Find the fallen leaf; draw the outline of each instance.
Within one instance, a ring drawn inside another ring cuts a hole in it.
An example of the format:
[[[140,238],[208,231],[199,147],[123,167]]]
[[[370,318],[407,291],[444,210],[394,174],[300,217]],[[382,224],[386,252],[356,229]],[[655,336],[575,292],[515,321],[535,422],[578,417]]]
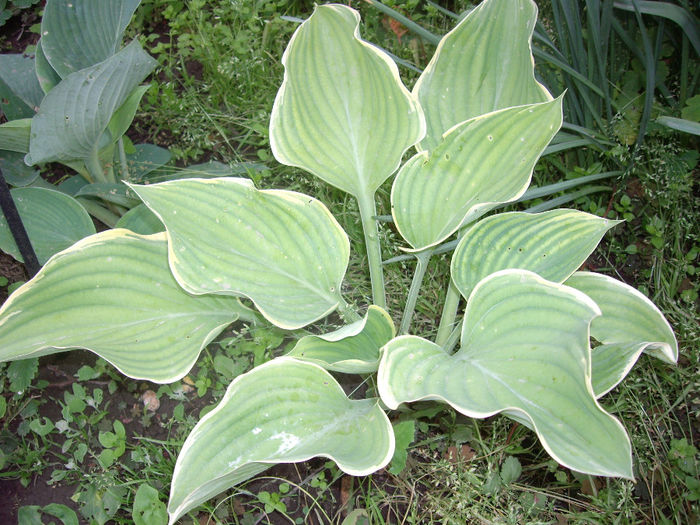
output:
[[[151,412],[155,412],[160,408],[160,403],[155,392],[151,390],[146,390],[141,396],[141,400],[146,409]]]

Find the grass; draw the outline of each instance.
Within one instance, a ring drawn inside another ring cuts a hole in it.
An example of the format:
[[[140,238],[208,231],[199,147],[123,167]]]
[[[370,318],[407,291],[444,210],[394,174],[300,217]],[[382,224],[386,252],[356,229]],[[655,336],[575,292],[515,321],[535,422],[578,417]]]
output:
[[[404,409],[397,417],[415,419],[417,430],[405,470],[396,476],[384,471],[362,479],[346,476],[331,463],[320,460],[272,469],[204,505],[200,515],[211,523],[340,523],[354,516],[358,523],[693,523],[699,519],[698,453],[700,341],[697,312],[700,241],[696,142],[651,122],[639,129],[645,106],[631,118],[632,99],[620,99],[626,91],[644,93],[644,69],[634,79],[615,75],[609,86],[615,93],[609,114],[597,101],[595,115],[585,119],[585,82],[570,110],[583,113],[578,123],[606,134],[607,146],[572,149],[545,157],[534,174],[537,186],[625,166],[625,175],[609,183],[613,191],[580,196],[573,207],[629,221],[611,231],[589,264],[639,287],[661,307],[675,329],[681,349],[680,365],[674,368],[643,357],[627,379],[601,403],[624,422],[632,439],[637,481],[582,477],[553,463],[529,431],[502,416],[474,422],[443,407],[420,403]],[[186,380],[162,387],[122,379],[104,362],[61,364],[68,376],[56,376],[44,369],[38,375],[32,364],[2,366],[0,406],[0,479],[16,479],[27,491],[41,482],[69,488],[68,505],[89,521],[129,523],[137,487],[145,483],[166,496],[177,452],[189,431],[237,373],[285,351],[287,342],[274,330],[255,332],[235,326],[220,343],[211,344]],[[144,0],[133,26],[141,35],[161,65],[139,113],[135,136],[168,146],[182,165],[212,159],[228,163],[255,159],[270,168],[255,175],[258,187],[282,187],[312,194],[327,204],[350,237],[353,250],[345,285],[349,300],[363,306],[371,294],[364,260],[363,237],[356,203],[345,194],[296,170],[276,164],[268,148],[267,121],[282,76],[281,53],[296,25],[282,16],[305,16],[311,7],[305,2],[223,2]],[[363,3],[363,35],[414,66],[424,67],[432,52],[431,46],[393,24],[383,13]],[[445,294],[450,254],[432,258],[411,331],[429,335],[435,332]],[[415,262],[403,261],[385,266],[389,310],[399,315]],[[436,34],[443,34],[454,21],[432,3],[405,2],[400,10]],[[401,239],[389,224],[381,226],[386,259],[400,253]],[[692,78],[673,80],[678,89],[693,89],[692,73],[672,56],[664,56],[672,66],[670,79],[682,69]],[[141,399],[152,387],[161,406],[149,411]],[[389,213],[389,186],[379,190],[379,213]],[[544,27],[569,30],[544,9]],[[400,70],[408,86],[418,77],[415,71],[405,66]],[[115,422],[127,426],[122,444]],[[632,30],[637,22],[632,14],[623,27]],[[644,143],[636,142],[641,129]]]

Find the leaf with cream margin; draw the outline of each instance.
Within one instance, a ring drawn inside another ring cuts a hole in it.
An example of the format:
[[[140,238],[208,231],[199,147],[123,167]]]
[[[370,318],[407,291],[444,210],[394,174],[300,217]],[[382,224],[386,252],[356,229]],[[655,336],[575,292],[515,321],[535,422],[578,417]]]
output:
[[[52,0],[47,3],[42,20],[41,29],[41,45],[43,54],[54,70],[63,78],[75,72],[92,66],[109,58],[117,52],[122,42],[124,31],[141,0]]]
[[[36,276],[13,293],[0,309],[0,361],[6,361],[34,357],[83,347],[104,358],[129,377],[163,383],[175,382],[189,371],[203,348],[230,323],[246,314],[236,298],[216,296],[193,296],[185,292],[172,277],[167,260],[167,241],[164,233],[148,236],[140,236],[127,230],[117,229],[96,234],[82,240],[51,258]]]
[[[344,302],[340,293],[341,284],[349,261],[349,240],[341,227],[323,204],[314,198],[296,192],[280,190],[257,190],[249,179],[223,177],[210,179],[184,179],[148,185],[129,185],[164,224],[168,235],[170,265],[176,279],[188,292],[196,294],[214,293],[249,297],[268,320],[281,328],[296,329],[326,316]]]
[[[413,89],[424,111],[427,124],[427,133],[419,145],[420,149],[431,150],[441,142],[442,135],[456,124],[480,115],[509,107],[548,101],[552,98],[548,91],[534,78],[534,63],[531,50],[531,38],[537,18],[537,7],[532,0],[485,0],[468,14],[455,28],[442,38],[430,62],[420,77]]]
[[[399,166],[403,153],[423,136],[426,126],[418,102],[402,84],[396,64],[387,54],[359,37],[359,14],[345,5],[318,5],[312,15],[295,32],[282,58],[285,69],[284,79],[274,103],[270,123],[270,141],[273,154],[279,162],[305,169],[327,182],[353,195],[373,195],[376,190]]]
[[[610,220],[576,210],[560,209],[536,214],[521,212],[502,213],[483,219],[466,232],[455,250],[451,263],[451,278],[465,299],[480,280],[497,271],[512,268],[529,270],[550,281],[562,283],[581,266],[596,247],[605,233],[622,221]]]
[[[631,445],[622,425],[598,405],[591,386],[591,360],[589,344],[589,324],[600,312],[598,306],[582,292],[566,286],[547,281],[529,271],[513,269],[497,272],[482,280],[474,289],[467,304],[459,351],[452,356],[432,342],[413,336],[398,337],[384,346],[378,374],[378,387],[382,400],[392,410],[401,403],[422,400],[442,400],[469,417],[485,418],[500,412],[525,422],[535,431],[547,452],[561,464],[578,471],[594,475],[632,477]]]
[[[368,373],[377,371],[380,354],[379,350],[395,336],[395,328],[391,317],[381,308],[372,304],[364,318],[333,332],[317,336],[311,335],[302,337],[287,355],[306,361],[313,362],[328,370],[345,373]]]
[[[30,147],[26,162],[30,165],[52,161],[67,161],[87,158],[97,149],[104,147],[102,137],[113,116],[132,95],[137,86],[147,77],[156,65],[156,61],[143,51],[139,42],[135,40],[118,53],[95,65],[68,75],[46,95],[32,121]]]
[[[391,195],[392,213],[398,230],[415,250],[419,251],[440,243],[457,230],[500,204],[518,199],[529,186],[534,166],[547,145],[558,131],[562,122],[562,107],[560,98],[548,102],[505,109],[462,122],[447,132],[442,142],[430,152],[424,151],[415,155],[403,165],[394,182]]]
[[[298,462],[319,456],[333,459],[342,471],[354,476],[367,475],[387,465],[392,458],[395,444],[391,424],[376,399],[350,400],[333,377],[318,365],[288,357],[281,357],[268,362],[236,378],[228,388],[221,402],[198,423],[187,438],[179,455],[174,470],[168,507],[171,524],[188,511],[223,491],[256,475],[274,464]]]
[[[602,316],[594,319],[591,325],[591,336],[602,344],[592,350],[593,389],[599,397],[610,391],[624,378],[634,365],[643,351],[668,363],[675,364],[678,358],[678,344],[671,327],[659,309],[643,294],[625,283],[604,275],[588,272],[576,272],[564,283],[581,291],[593,299],[602,311]]]

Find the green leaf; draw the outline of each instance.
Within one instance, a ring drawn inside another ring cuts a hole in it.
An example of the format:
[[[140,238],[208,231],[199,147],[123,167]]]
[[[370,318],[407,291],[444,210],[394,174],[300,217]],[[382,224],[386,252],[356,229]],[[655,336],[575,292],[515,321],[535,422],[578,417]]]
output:
[[[382,400],[392,410],[401,403],[419,400],[442,400],[469,417],[483,418],[502,412],[533,429],[549,454],[560,463],[575,470],[595,475],[632,477],[631,445],[622,425],[598,405],[591,386],[591,359],[589,345],[589,322],[601,312],[594,302],[578,290],[544,280],[535,274],[524,270],[503,270],[483,279],[474,289],[467,304],[461,339],[461,349],[452,356],[432,342],[413,336],[398,337],[384,347],[378,374],[378,387]]]
[[[86,196],[98,198],[105,201],[110,202],[129,208],[133,207],[141,202],[138,197],[132,190],[122,183],[92,183],[83,186],[75,193],[75,197]]]
[[[295,192],[279,190],[257,190],[249,180],[236,178],[188,179],[144,186],[130,185],[152,211],[160,218],[167,230],[171,268],[178,282],[188,291],[195,294],[214,293],[248,296],[268,320],[282,328],[295,329],[328,315],[341,303],[340,288],[349,260],[349,242],[346,234],[324,205],[311,197]]]
[[[8,366],[6,374],[8,379],[10,380],[10,391],[17,393],[22,392],[30,386],[38,370],[38,361],[35,357],[28,359],[21,359],[13,362]]]
[[[141,100],[143,96],[149,88],[149,85],[145,85],[136,87],[120,107],[113,115],[109,123],[108,129],[112,143],[115,142],[124,135],[132,123]]]
[[[437,244],[448,237],[460,227],[472,221],[500,204],[518,199],[529,186],[535,163],[562,123],[561,98],[549,102],[505,109],[463,122],[450,130],[439,145],[431,151],[418,153],[403,165],[393,185],[391,197],[394,220],[399,231],[415,250],[421,250]]]
[[[26,118],[11,121],[0,125],[0,150],[4,150],[22,153],[27,153],[29,150],[31,125],[32,119]]]
[[[9,185],[17,187],[27,186],[33,183],[39,176],[39,171],[29,166],[24,163],[24,154],[17,152],[0,150],[0,168],[4,177]]]
[[[0,81],[4,82],[14,95],[20,98],[30,111],[27,116],[31,116],[39,106],[44,96],[43,92],[36,76],[34,62],[33,58],[24,54],[0,54]],[[14,118],[8,116],[8,121]]]
[[[41,44],[44,55],[53,68],[63,79],[75,72],[87,68],[112,57],[118,50],[122,40],[124,31],[141,0],[98,0],[86,1],[64,0],[50,0],[45,9],[41,27]]]
[[[131,209],[119,219],[115,227],[128,229],[136,233],[143,235],[147,235],[160,232],[165,231],[165,227],[158,217],[144,204],[139,204]]]
[[[164,234],[143,237],[124,230],[109,230],[84,239],[51,259],[34,278],[12,294],[0,310],[0,360],[5,361],[49,354],[73,348],[86,348],[106,359],[127,376],[162,383],[172,382],[184,376],[195,362],[202,348],[239,316],[240,306],[236,298],[211,296],[196,297],[186,294],[173,278],[167,264],[167,242]]]
[[[514,0],[508,1],[486,0],[473,10],[451,31],[443,37],[434,55],[413,89],[425,113],[427,124],[427,134],[419,145],[420,149],[431,150],[441,142],[442,135],[456,124],[480,115],[509,107],[548,101],[551,97],[547,90],[534,79],[534,63],[531,51],[531,37],[537,17],[537,7],[532,0]]]
[[[132,516],[135,525],[157,525],[166,524],[168,520],[166,505],[159,500],[159,492],[146,483],[142,483],[139,487],[135,495],[133,505]]]
[[[522,467],[519,461],[516,457],[512,456],[508,456],[505,460],[501,466],[500,475],[502,481],[504,485],[508,485],[514,482],[519,478],[522,473]]]
[[[232,382],[220,404],[199,422],[185,441],[174,470],[168,507],[171,524],[189,510],[226,489],[251,477],[277,463],[299,462],[318,456],[330,458],[345,472],[352,475],[366,475],[386,466],[394,453],[394,440],[391,425],[376,399],[349,400],[342,388],[329,373],[317,365],[287,357],[282,357],[264,364],[237,378]]]
[[[11,194],[41,266],[46,263],[50,257],[85,237],[95,233],[94,224],[85,210],[75,199],[61,192],[45,188],[26,187],[12,189]],[[9,254],[17,260],[24,262],[4,216],[0,216],[0,250]]]
[[[601,218],[597,216],[574,210],[561,209],[537,214],[519,212],[503,213],[486,218],[467,231],[455,250],[451,264],[451,273],[453,281],[464,297],[468,296],[479,281],[495,271],[511,268],[517,268],[531,271],[550,281],[561,283],[580,267],[593,251],[606,231],[620,222]]]
[[[270,121],[270,142],[275,159],[284,164],[301,167],[327,182],[355,196],[372,194],[398,167],[403,153],[423,136],[425,128],[422,112],[416,100],[401,83],[397,66],[387,54],[359,38],[359,14],[350,8],[339,5],[317,6],[313,14],[295,32],[282,58],[285,69],[284,80],[275,100]]]
[[[138,42],[134,41],[118,53],[98,64],[68,75],[63,81],[50,91],[44,99],[36,116],[32,119],[30,149],[27,159],[28,165],[52,161],[67,161],[87,158],[96,148],[105,146],[99,142],[114,114],[125,102],[139,83],[144,80],[156,65],[156,61],[145,53]]]
[[[318,336],[311,335],[302,337],[287,355],[303,360],[312,362],[328,370],[346,373],[368,373],[377,371],[380,355],[379,349],[395,336],[395,328],[391,317],[380,307],[371,305],[363,319],[342,328],[336,331]]]
[[[53,516],[61,520],[64,525],[79,525],[78,519],[76,513],[71,509],[65,505],[56,503],[51,503],[42,508],[43,513]]]
[[[665,116],[661,116],[656,119],[658,123],[662,124],[672,129],[695,135],[700,137],[700,123],[684,119]]]
[[[408,456],[408,448],[415,438],[415,420],[411,419],[392,424],[395,438],[395,450],[392,458],[390,467],[388,470],[391,474],[398,475],[405,469]]]
[[[35,62],[36,76],[43,92],[46,94],[61,81],[61,78],[48,61],[43,51],[41,39],[36,45]]]
[[[34,505],[29,506],[23,506],[18,509],[18,525],[43,525],[41,518],[41,507]]]
[[[135,152],[131,154],[127,154],[127,168],[130,176],[129,181],[142,182],[147,175],[168,163],[171,159],[172,155],[167,149],[151,144],[135,144]],[[115,171],[120,172],[121,168],[118,162]],[[197,176],[190,173],[190,177]]]
[[[602,344],[593,350],[593,388],[599,398],[616,386],[629,372],[641,354],[645,352],[668,363],[676,363],[678,356],[678,345],[670,325],[658,308],[643,294],[629,285],[604,275],[587,272],[576,272],[564,283],[581,291],[593,299],[601,309],[602,315],[593,321],[591,327],[591,336]]]

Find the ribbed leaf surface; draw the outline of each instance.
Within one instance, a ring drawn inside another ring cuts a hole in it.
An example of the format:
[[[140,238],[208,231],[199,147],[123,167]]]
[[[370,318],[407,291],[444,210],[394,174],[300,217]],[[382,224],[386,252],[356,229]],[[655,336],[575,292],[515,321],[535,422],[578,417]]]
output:
[[[392,319],[384,310],[372,304],[363,319],[330,333],[318,336],[308,336],[302,337],[287,355],[315,363],[328,370],[345,373],[369,373],[377,370],[380,355],[379,349],[395,336],[395,329]]]
[[[427,135],[419,145],[421,149],[430,150],[440,143],[442,134],[458,123],[489,112],[509,107],[546,101],[552,99],[547,90],[535,80],[530,41],[537,17],[537,8],[533,0],[485,0],[465,17],[459,24],[442,39],[434,55],[413,89],[425,113],[427,124]]]
[[[219,405],[199,422],[185,441],[175,466],[168,509],[171,524],[189,510],[226,489],[255,475],[273,464],[297,462],[318,456],[332,458],[344,472],[353,475],[367,475],[385,466],[391,459],[394,449],[394,438],[391,425],[376,399],[350,400],[332,376],[319,366],[283,356],[260,366],[234,380]]]
[[[83,238],[95,233],[95,227],[90,217],[80,203],[68,195],[51,189],[27,187],[28,188],[16,188],[10,191],[39,262],[42,266],[53,255],[67,248]],[[11,255],[18,261],[24,262],[13,237],[4,215],[0,215],[0,250]]]
[[[418,103],[402,84],[395,63],[383,52],[359,38],[359,13],[342,5],[317,6],[312,16],[296,30],[282,58],[285,69],[284,81],[277,95],[271,115],[270,136],[272,150],[278,162],[303,168],[331,184],[354,195],[372,193],[398,168],[403,152],[424,135],[424,119]]]
[[[120,218],[116,225],[117,228],[125,228],[142,235],[148,235],[160,232],[165,231],[165,227],[155,214],[144,204],[139,204],[131,209]]]
[[[668,363],[676,363],[678,356],[678,345],[674,334],[668,322],[658,308],[643,294],[629,285],[604,275],[588,272],[576,272],[564,283],[581,291],[593,299],[602,311],[602,316],[595,319],[591,326],[591,336],[604,345],[593,350],[593,371],[606,369],[593,378],[597,394],[602,395],[618,384],[627,374],[643,351]],[[595,363],[599,358],[602,363]]]
[[[30,150],[27,162],[31,164],[87,158],[94,148],[100,146],[99,141],[115,112],[119,109],[139,83],[145,79],[155,66],[156,62],[142,50],[136,39],[121,51],[103,62],[70,75],[50,91],[44,99],[37,114],[32,120]]]
[[[311,197],[290,191],[276,190],[257,191],[250,180],[237,178],[217,178],[213,179],[186,179],[143,186],[131,186],[147,205],[164,223],[168,234],[170,264],[177,281],[192,294],[216,293],[248,296],[268,320],[283,328],[298,328],[327,315],[341,302],[340,288],[349,260],[349,242],[346,234],[324,205]]]
[[[44,94],[38,81],[35,71],[34,59],[24,54],[0,54],[0,78],[9,88],[18,97],[32,110],[39,107]]]
[[[378,387],[382,399],[389,408],[396,408],[400,403],[425,399],[443,400],[465,415],[482,418],[501,412],[529,423],[538,435],[545,449],[560,463],[577,471],[598,475],[632,477],[631,446],[622,425],[597,404],[591,385],[591,361],[588,339],[589,322],[600,312],[594,302],[577,290],[544,280],[535,274],[524,270],[505,270],[491,275],[477,284],[468,302],[462,334],[461,350],[451,356],[434,343],[412,336],[397,337],[384,347],[378,375]]]
[[[467,231],[455,250],[451,264],[451,273],[453,281],[464,297],[468,297],[478,282],[490,274],[503,269],[514,268],[529,270],[550,281],[561,283],[580,267],[596,247],[607,230],[620,222],[574,210],[560,209],[537,214],[518,212],[505,213],[486,218]]]
[[[12,120],[0,125],[0,149],[14,152],[25,153],[29,152],[30,132],[32,119],[26,118],[24,119]]]
[[[47,93],[61,81],[61,78],[48,61],[43,51],[41,38],[36,47],[35,60],[36,76],[43,92]]]
[[[124,31],[141,0],[51,0],[47,2],[41,26],[41,44],[44,55],[55,71],[63,78],[77,71],[94,65],[107,59],[117,52],[121,43]]]
[[[430,152],[421,152],[410,159],[400,170],[392,189],[392,213],[399,231],[415,250],[425,249],[446,239],[462,225],[469,223],[499,204],[517,199],[528,188],[535,164],[545,147],[557,132],[562,122],[561,99],[550,102],[506,109],[469,120],[451,129],[440,144]]]
[[[175,381],[187,373],[206,344],[238,317],[239,304],[236,298],[213,296],[198,297],[187,294],[172,277],[167,262],[167,242],[164,234],[143,237],[122,229],[104,231],[85,239],[50,259],[35,277],[12,294],[0,310],[0,360],[4,361],[44,355],[74,348],[86,348],[106,359],[127,376],[163,383]]]

